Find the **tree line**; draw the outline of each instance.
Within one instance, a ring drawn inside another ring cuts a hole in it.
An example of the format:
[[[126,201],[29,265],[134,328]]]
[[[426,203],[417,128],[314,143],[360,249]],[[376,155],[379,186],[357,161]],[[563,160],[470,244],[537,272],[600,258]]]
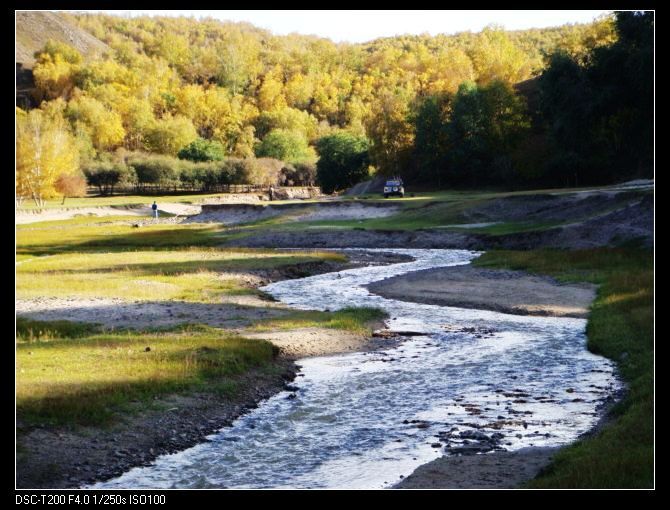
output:
[[[513,32],[492,26],[476,34],[392,37],[361,44],[336,44],[321,38],[300,35],[276,36],[248,24],[178,18],[127,18],[103,15],[67,15],[110,47],[111,53],[86,61],[74,48],[52,41],[36,54],[34,75],[40,108],[17,114],[17,178],[17,191],[33,197],[56,193],[55,183],[64,168],[91,168],[117,150],[150,153],[213,167],[220,161],[259,167],[257,159],[283,160],[286,173],[303,174],[316,165],[315,176],[326,191],[341,189],[369,176],[370,171],[403,177],[409,182],[440,186],[563,184],[565,175],[580,174],[585,182],[649,172],[648,111],[653,69],[635,62],[653,62],[653,48],[641,33],[653,31],[652,13],[619,13],[587,24]],[[36,165],[28,147],[46,147],[58,137],[69,153],[40,151],[49,165]],[[533,105],[518,83],[530,83],[540,99]],[[27,176],[43,175],[53,173],[41,187],[24,182]],[[604,169],[615,159],[617,171],[609,175]],[[646,94],[644,102],[636,102],[637,94]],[[620,79],[623,72],[633,73],[627,80]],[[629,141],[647,145],[633,149]]]

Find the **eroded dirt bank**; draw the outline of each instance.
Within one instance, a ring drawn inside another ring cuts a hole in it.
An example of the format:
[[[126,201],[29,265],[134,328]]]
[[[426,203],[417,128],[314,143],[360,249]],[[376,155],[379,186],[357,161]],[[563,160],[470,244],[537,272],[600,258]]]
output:
[[[69,207],[65,206],[60,208],[37,210],[17,210],[15,213],[15,224],[25,224],[48,221],[64,220],[84,216],[98,217],[113,216],[137,216],[152,219],[153,213],[151,208],[150,201],[145,205],[113,206],[81,207]],[[200,212],[202,206],[182,203],[162,203],[159,207],[159,211],[179,216],[185,216],[197,214]]]
[[[581,249],[615,245],[633,241],[645,246],[653,246],[654,230],[653,195],[633,192],[592,192],[572,195],[521,195],[491,200],[480,206],[475,206],[463,212],[463,224],[481,224],[531,222],[537,224],[536,230],[494,235],[468,230],[445,230],[447,226],[453,227],[453,221],[442,227],[413,230],[376,230],[327,228],[299,231],[266,231],[231,241],[228,245],[249,247],[392,248],[428,248],[481,250],[492,249],[533,249],[546,248]],[[422,210],[429,216],[432,208],[439,208],[439,204],[427,204]],[[362,214],[358,219],[367,218]]]
[[[202,213],[191,217],[186,222],[213,222],[233,225],[258,221],[281,216],[289,216],[295,221],[348,220],[366,219],[386,217],[399,212],[400,207],[392,203],[365,203],[347,202],[331,200],[322,202],[257,205],[251,204],[206,204],[202,206]]]
[[[505,313],[528,315],[578,317],[588,316],[589,307],[595,297],[596,286],[588,284],[560,284],[550,277],[531,275],[517,271],[484,269],[470,266],[454,266],[414,272],[373,283],[368,286],[369,291],[387,298],[443,306],[489,310]]]

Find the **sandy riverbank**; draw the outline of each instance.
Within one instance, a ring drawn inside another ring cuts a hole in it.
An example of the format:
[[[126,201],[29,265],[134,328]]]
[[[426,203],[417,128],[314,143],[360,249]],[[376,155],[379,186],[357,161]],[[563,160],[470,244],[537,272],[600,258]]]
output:
[[[550,277],[531,275],[516,271],[484,269],[470,266],[456,266],[418,271],[376,282],[368,286],[369,291],[387,298],[443,306],[490,310],[504,313],[528,315],[576,317],[586,317],[591,303],[595,297],[596,286],[588,284],[560,284]]]
[[[525,448],[514,452],[502,451],[497,451],[486,454],[459,456],[444,456],[419,467],[409,476],[393,487],[397,489],[492,489],[517,488],[525,482],[537,476],[540,471],[549,464],[558,448]]]

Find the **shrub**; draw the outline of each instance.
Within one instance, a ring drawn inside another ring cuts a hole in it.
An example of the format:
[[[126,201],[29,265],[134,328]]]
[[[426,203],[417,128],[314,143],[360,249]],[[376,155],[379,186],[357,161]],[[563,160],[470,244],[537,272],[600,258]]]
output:
[[[210,161],[216,161],[224,159],[225,154],[223,145],[219,142],[206,140],[202,138],[199,138],[179,151],[178,156],[181,159],[197,162]]]
[[[309,163],[297,163],[295,164],[288,164],[283,167],[280,174],[279,179],[281,185],[290,186],[314,186],[316,181],[316,165]]]
[[[131,168],[121,162],[105,161],[93,161],[86,164],[83,168],[83,172],[89,185],[97,187],[101,195],[111,195],[114,191],[114,187],[122,183],[132,181],[134,176]]]
[[[247,184],[266,185],[278,185],[280,182],[280,177],[281,171],[285,164],[283,161],[271,158],[262,158],[254,159],[250,158],[250,159],[245,160],[249,166],[250,170],[247,176]]]
[[[180,177],[180,172],[183,166],[179,160],[170,156],[160,155],[135,155],[128,158],[128,162],[135,170],[139,186],[143,189],[147,185],[164,188],[169,187],[176,187]]]

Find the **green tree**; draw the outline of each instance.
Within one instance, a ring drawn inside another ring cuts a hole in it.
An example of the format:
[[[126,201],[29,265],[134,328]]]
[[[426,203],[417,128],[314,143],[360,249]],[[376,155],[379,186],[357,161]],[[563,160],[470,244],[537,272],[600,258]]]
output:
[[[179,176],[181,168],[180,161],[173,157],[166,155],[154,155],[147,154],[143,155],[136,155],[128,158],[128,163],[134,170],[137,178],[137,182],[140,189],[144,189],[148,186],[165,189],[167,188],[176,187],[179,182]]]
[[[263,157],[272,158],[288,162],[301,162],[315,160],[315,154],[312,148],[308,146],[307,140],[303,134],[297,131],[282,129],[274,129],[267,135],[257,147],[255,152],[257,157]]]
[[[435,184],[441,186],[445,179],[446,165],[446,158],[450,146],[448,132],[448,123],[450,119],[453,100],[453,94],[441,94],[427,97],[419,106],[414,119],[415,127],[414,160],[414,167],[411,174],[406,176],[411,180],[415,180],[419,182]]]
[[[565,53],[554,53],[539,80],[541,95],[541,108],[543,120],[547,125],[554,145],[553,156],[549,162],[549,171],[556,182],[605,183],[627,178],[653,176],[654,90],[654,12],[616,12],[615,24],[618,40],[612,45],[595,47],[582,62]]]
[[[526,113],[525,103],[516,95],[511,87],[502,81],[495,81],[486,86],[480,87],[472,83],[463,84],[454,98],[453,109],[447,129],[447,135],[450,141],[450,149],[447,156],[449,168],[448,176],[453,182],[470,184],[475,186],[485,183],[507,183],[514,178],[512,155],[519,142],[530,128],[530,121]]]
[[[368,178],[370,159],[369,155],[370,141],[366,138],[343,131],[326,136],[318,140],[316,146],[319,156],[317,164],[317,180],[324,192],[329,193],[349,187]]]
[[[113,195],[115,187],[119,184],[130,180],[131,170],[124,164],[107,160],[102,161],[89,161],[82,169],[87,181],[89,185],[97,187],[101,195]]]

